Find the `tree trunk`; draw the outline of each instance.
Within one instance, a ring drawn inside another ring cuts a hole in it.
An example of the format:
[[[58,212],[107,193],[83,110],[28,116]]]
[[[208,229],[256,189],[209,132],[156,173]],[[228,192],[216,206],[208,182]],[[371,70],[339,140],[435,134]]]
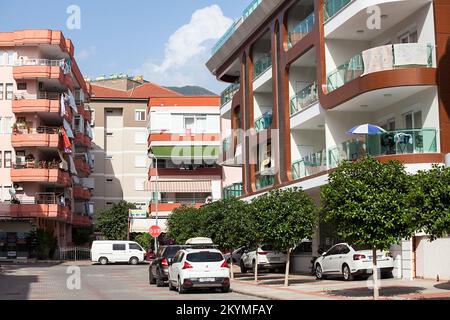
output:
[[[379,296],[379,288],[378,279],[377,260],[377,256],[376,252],[377,250],[375,246],[373,249],[373,259],[372,257],[373,265],[373,285],[374,289],[373,290],[373,294],[374,300],[378,300]]]
[[[255,280],[254,278],[255,283],[258,283],[258,269],[259,259],[259,255],[258,250],[259,252],[259,246],[257,246],[256,249],[255,267],[254,270],[254,276]]]
[[[290,258],[292,249],[290,247],[287,251],[287,257],[285,273],[285,277],[284,286],[287,287],[289,286],[289,278],[290,262]]]

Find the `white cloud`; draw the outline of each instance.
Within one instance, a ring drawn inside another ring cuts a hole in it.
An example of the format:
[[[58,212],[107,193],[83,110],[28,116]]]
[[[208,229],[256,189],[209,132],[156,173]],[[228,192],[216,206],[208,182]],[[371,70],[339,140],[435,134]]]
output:
[[[221,8],[217,5],[213,5],[198,10],[193,13],[189,23],[182,26],[172,34],[165,45],[165,52],[163,61],[159,64],[150,59],[138,68],[132,73],[142,75],[147,79],[163,85],[172,85],[176,86],[187,85],[202,85],[210,88],[218,86],[216,81],[206,68],[205,63],[209,59],[211,48],[215,41],[219,39],[233,23],[233,20],[224,16]]]
[[[77,53],[76,52],[76,56],[77,60],[85,60],[92,56],[96,54],[96,48],[95,46],[91,46],[91,47],[82,50]]]

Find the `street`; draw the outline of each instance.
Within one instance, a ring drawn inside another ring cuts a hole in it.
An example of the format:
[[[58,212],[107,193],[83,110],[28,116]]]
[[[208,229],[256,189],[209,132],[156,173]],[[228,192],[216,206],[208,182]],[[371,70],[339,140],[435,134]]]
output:
[[[6,265],[2,266],[3,271],[0,275],[0,300],[256,300],[257,298],[232,292],[225,294],[209,290],[198,290],[181,295],[177,292],[171,291],[166,287],[159,288],[154,285],[150,286],[148,280],[148,264],[141,264],[136,266],[126,265],[91,265],[87,263],[79,263],[81,289],[68,289],[67,280],[76,269],[70,267],[78,265],[74,264]],[[69,287],[76,283],[69,280]]]

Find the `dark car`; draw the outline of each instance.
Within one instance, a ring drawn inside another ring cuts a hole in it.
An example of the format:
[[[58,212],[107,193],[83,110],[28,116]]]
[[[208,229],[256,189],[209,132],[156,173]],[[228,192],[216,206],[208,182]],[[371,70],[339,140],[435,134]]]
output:
[[[155,259],[150,263],[149,268],[149,284],[155,284],[159,287],[164,286],[165,282],[168,281],[168,273],[169,265],[171,261],[177,252],[183,248],[179,245],[170,245],[161,247],[156,255]]]

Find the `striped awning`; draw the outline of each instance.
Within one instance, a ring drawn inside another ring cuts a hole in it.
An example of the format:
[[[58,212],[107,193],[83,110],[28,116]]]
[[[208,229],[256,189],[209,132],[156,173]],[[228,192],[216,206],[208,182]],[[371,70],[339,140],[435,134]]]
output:
[[[156,158],[163,159],[217,159],[219,155],[219,146],[153,146],[150,151]]]
[[[151,192],[170,192],[185,193],[208,192],[212,192],[211,181],[209,180],[185,181],[175,181],[148,181],[148,190]]]

